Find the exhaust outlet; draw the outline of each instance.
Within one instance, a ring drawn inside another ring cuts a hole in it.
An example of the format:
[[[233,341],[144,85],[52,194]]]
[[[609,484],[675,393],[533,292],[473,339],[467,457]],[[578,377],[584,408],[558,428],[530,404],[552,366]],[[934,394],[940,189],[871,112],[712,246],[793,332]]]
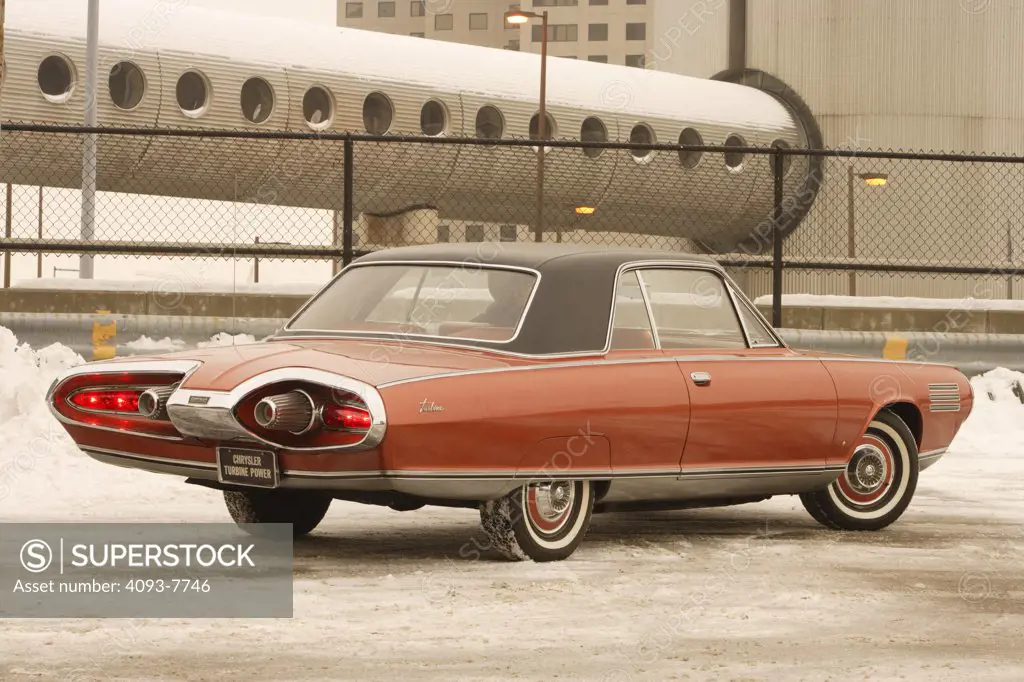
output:
[[[264,429],[279,431],[287,431],[297,435],[307,432],[313,428],[315,420],[316,407],[311,397],[303,391],[298,390],[287,393],[269,396],[259,401],[255,407],[254,414],[255,421]]]
[[[167,400],[176,389],[178,385],[172,385],[163,387],[151,388],[145,391],[139,396],[138,403],[138,411],[141,416],[151,419],[168,419],[166,408]]]

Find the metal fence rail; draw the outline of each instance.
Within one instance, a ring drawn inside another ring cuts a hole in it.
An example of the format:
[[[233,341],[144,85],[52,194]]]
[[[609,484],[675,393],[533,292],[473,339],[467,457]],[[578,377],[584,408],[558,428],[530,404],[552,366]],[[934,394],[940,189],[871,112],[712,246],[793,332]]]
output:
[[[10,328],[21,341],[40,348],[58,339],[88,360],[144,354],[148,355],[196,347],[219,334],[246,335],[258,340],[273,334],[288,321],[282,318],[239,318],[148,315],[0,313],[0,327]],[[1024,371],[1024,336],[991,334],[913,332],[900,333],[779,329],[780,334],[790,347],[882,359],[934,362],[954,365],[970,377],[998,367]]]
[[[247,260],[258,280],[261,262],[294,259],[331,261],[335,269],[364,253],[397,245],[452,241],[485,242],[543,240],[706,252],[724,264],[750,296],[774,294],[773,322],[781,323],[781,293],[1000,298],[1024,298],[1020,208],[1024,201],[1024,158],[846,149],[816,150],[548,140],[540,216],[534,181],[538,140],[494,140],[289,132],[121,129],[5,124],[0,129],[3,236],[5,286],[11,282],[11,254],[60,254],[93,257]],[[96,133],[99,181],[94,236],[82,238],[81,158],[86,134]]]

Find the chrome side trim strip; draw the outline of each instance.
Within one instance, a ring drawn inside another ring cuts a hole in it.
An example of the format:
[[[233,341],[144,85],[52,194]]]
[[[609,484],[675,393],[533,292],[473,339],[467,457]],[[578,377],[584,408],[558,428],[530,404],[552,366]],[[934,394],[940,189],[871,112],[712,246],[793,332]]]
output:
[[[80,447],[80,449],[87,454],[94,454],[112,457],[116,457],[141,462],[145,462],[165,465],[175,467],[209,470],[216,470],[216,464],[186,460],[174,459],[140,455],[132,453],[89,446],[90,447]]]
[[[573,480],[601,479],[606,480],[657,478],[699,479],[708,478],[740,478],[770,476],[789,476],[795,474],[813,475],[843,472],[846,465],[828,465],[822,466],[759,467],[745,467],[683,470],[673,469],[644,469],[636,471],[588,470],[545,473],[544,477],[555,481],[561,473]],[[282,475],[294,478],[330,480],[393,479],[397,480],[440,481],[474,480],[487,481],[528,481],[541,476],[542,472],[533,473],[509,470],[480,470],[472,472],[434,471],[422,471],[414,472],[395,470],[338,471],[334,472],[282,469]],[[89,446],[81,448],[85,453],[119,458],[135,462],[214,471],[218,466],[214,463],[157,457]]]
[[[918,459],[921,460],[926,459],[937,458],[941,456],[947,452],[949,448],[940,448],[920,453],[919,452]]]
[[[693,363],[734,361],[751,362],[834,362],[839,363],[864,362],[871,363],[936,365],[936,363],[905,361],[889,361],[871,358],[842,358],[807,356],[787,356],[755,357],[732,355],[728,356],[718,355],[694,355],[690,356],[658,357],[619,359],[596,359],[561,362],[540,363],[535,365],[467,370],[450,371],[380,383],[377,388],[382,389],[398,385],[436,379],[505,372],[516,372],[579,367],[682,362]]]

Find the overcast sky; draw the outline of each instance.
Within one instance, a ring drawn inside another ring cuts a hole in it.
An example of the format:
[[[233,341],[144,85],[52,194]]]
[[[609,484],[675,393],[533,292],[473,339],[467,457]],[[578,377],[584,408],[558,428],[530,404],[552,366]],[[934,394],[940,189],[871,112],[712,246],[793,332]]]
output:
[[[336,23],[336,0],[191,0],[191,4],[236,11],[287,17],[326,23],[333,25]]]

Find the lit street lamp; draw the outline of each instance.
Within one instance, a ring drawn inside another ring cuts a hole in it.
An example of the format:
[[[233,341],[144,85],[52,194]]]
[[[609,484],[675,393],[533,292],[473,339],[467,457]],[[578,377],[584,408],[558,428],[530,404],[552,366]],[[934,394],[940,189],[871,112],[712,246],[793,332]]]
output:
[[[548,33],[548,12],[537,13],[519,10],[515,10],[504,13],[504,19],[507,24],[520,25],[528,23],[532,19],[542,19],[541,58],[540,93],[538,124],[538,138],[541,142],[538,152],[537,185],[537,200],[535,230],[535,241],[542,242],[544,216],[543,209],[543,192],[546,150],[543,141],[547,139],[546,88],[547,55]],[[561,241],[561,234],[559,230],[558,241]]]

